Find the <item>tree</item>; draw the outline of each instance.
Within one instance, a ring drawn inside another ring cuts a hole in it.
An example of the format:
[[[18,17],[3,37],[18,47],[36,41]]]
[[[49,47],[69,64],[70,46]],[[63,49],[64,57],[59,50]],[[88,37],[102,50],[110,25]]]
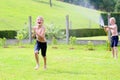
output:
[[[96,9],[102,9],[103,7],[102,3],[103,5],[103,1],[101,0],[90,0],[91,6],[92,4],[95,8]]]
[[[104,4],[105,11],[110,12],[114,11],[115,4],[114,0],[103,0],[103,4]],[[106,5],[106,3],[107,3],[107,4]]]
[[[118,0],[115,6],[115,11],[118,12],[120,11],[120,0]]]
[[[84,7],[89,7],[87,8],[95,6],[94,7],[95,9],[104,11],[109,12],[110,12],[114,11],[115,7],[116,4],[117,7],[116,3],[118,2],[116,1],[120,1],[120,0],[68,0],[64,0],[64,2],[72,3],[73,4],[80,5]],[[119,7],[119,4],[118,6]]]
[[[64,2],[69,2],[69,0],[64,0]]]
[[[93,4],[94,5],[96,9],[98,9],[109,12],[114,11],[115,3],[116,5],[116,0],[90,0],[91,4]]]

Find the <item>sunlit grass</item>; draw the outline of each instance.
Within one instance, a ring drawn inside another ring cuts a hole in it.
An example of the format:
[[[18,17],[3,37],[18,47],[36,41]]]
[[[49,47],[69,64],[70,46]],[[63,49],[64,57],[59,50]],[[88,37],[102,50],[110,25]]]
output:
[[[31,16],[32,16],[32,25],[36,25],[35,24],[36,17],[40,15],[44,17],[45,21],[45,25],[50,25],[52,23],[56,25],[58,25],[56,26],[62,29],[65,29],[66,27],[66,15],[69,15],[70,23],[72,27],[71,27],[72,29],[81,28],[99,28],[99,26],[98,24],[100,11],[98,11],[81,7],[80,6],[76,6],[72,4],[69,4],[54,0],[52,0],[53,6],[54,7],[50,7],[49,2],[49,0],[18,0],[20,1],[14,0],[0,0],[0,30],[15,30],[23,28],[28,25],[28,17]]]
[[[108,40],[108,36],[95,36],[91,37],[82,37],[76,39],[78,40]],[[120,36],[119,35],[119,37],[120,37]]]
[[[95,36],[91,37],[82,37],[76,39],[78,40],[108,40],[108,36]]]
[[[41,55],[40,56],[40,69],[38,70],[34,70],[35,62],[33,50],[33,46],[31,46],[24,48],[19,48],[15,46],[14,46],[7,48],[0,48],[0,80],[69,80],[67,79],[72,80],[119,80],[120,78],[120,69],[119,71],[120,66],[119,61],[120,63],[120,59],[116,60],[112,58],[111,52],[106,50],[106,45],[96,45],[95,50],[91,51],[87,50],[86,45],[80,45],[72,46],[75,48],[71,50],[69,45],[60,45],[56,46],[59,48],[53,50],[52,45],[48,45],[47,56],[47,60],[48,68],[47,70],[43,70],[43,61]]]

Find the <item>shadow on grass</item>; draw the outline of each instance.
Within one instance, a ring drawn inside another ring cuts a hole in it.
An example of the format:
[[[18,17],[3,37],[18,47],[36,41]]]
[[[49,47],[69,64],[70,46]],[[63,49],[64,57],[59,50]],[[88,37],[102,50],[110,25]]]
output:
[[[72,70],[74,71],[64,70],[62,70],[52,69],[53,73],[52,71],[52,74],[65,74],[78,75],[96,75],[96,73],[90,72],[77,71]],[[50,73],[51,73],[51,72],[50,71]]]

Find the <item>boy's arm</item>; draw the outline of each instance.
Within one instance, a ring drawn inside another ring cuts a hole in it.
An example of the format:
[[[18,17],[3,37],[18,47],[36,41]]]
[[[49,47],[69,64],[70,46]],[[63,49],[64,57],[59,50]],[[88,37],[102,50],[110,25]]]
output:
[[[44,38],[45,30],[45,28],[42,28],[42,30],[41,34],[37,32],[36,31],[36,35],[38,35],[38,37],[43,38]]]
[[[36,38],[35,28],[32,28],[32,38]]]
[[[104,26],[105,33],[106,32],[110,31],[109,30],[109,27],[108,26]]]
[[[118,26],[112,26],[114,27],[109,26],[109,29],[114,29]]]

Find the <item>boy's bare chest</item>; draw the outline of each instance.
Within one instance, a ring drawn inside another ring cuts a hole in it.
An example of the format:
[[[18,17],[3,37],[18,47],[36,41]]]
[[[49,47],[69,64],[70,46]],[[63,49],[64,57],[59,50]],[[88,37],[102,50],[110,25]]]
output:
[[[37,29],[36,32],[41,33],[42,31],[41,27],[40,29]]]

